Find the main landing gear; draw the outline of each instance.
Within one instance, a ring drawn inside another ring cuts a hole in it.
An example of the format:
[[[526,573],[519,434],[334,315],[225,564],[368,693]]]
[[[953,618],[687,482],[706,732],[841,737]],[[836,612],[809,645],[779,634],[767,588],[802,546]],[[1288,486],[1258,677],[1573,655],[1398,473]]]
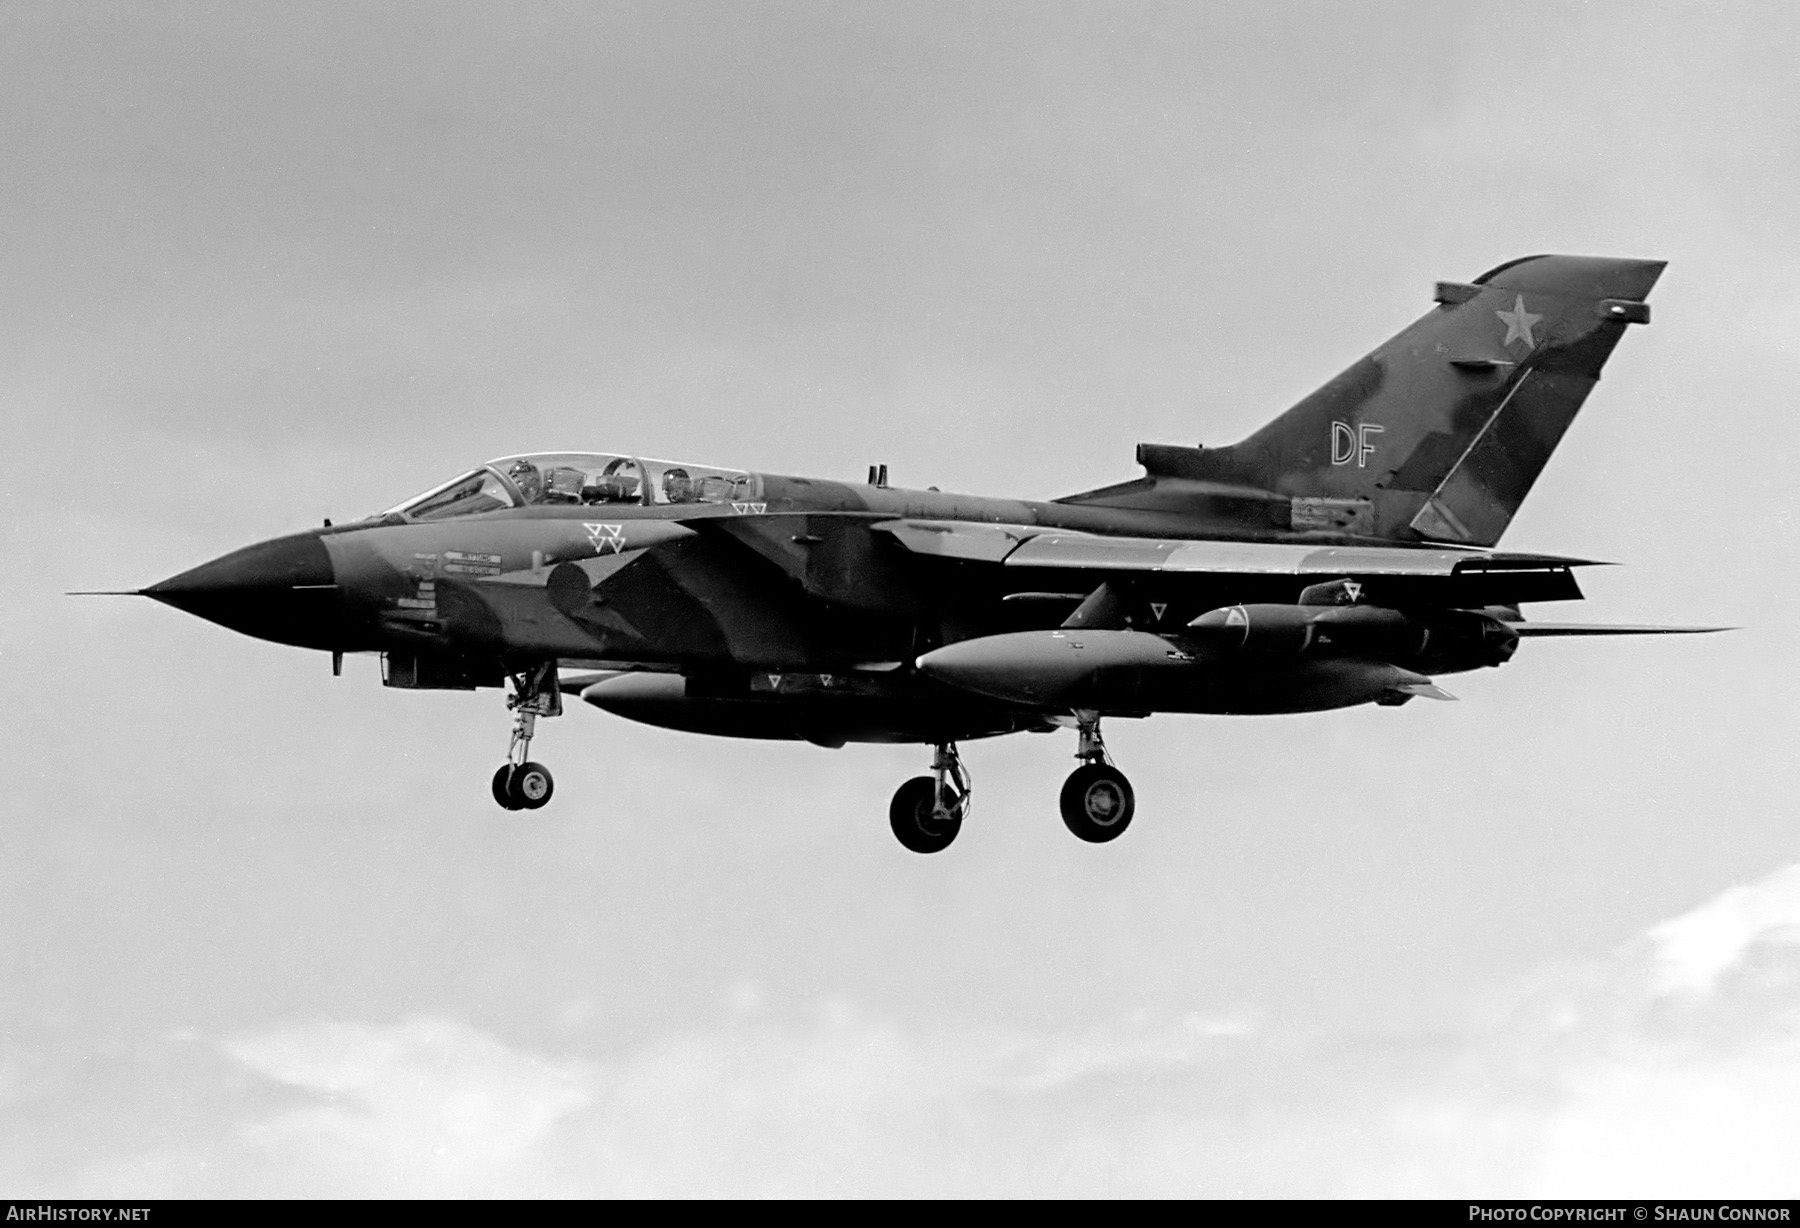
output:
[[[1075,714],[1079,733],[1076,757],[1082,764],[1067,779],[1060,794],[1060,808],[1064,823],[1074,835],[1091,843],[1104,843],[1121,836],[1130,823],[1135,809],[1134,791],[1124,774],[1110,764],[1101,736],[1098,712],[1079,711]]]
[[[547,768],[527,758],[537,718],[561,715],[562,710],[556,663],[552,660],[510,677],[515,693],[507,698],[507,706],[516,713],[507,762],[495,772],[491,788],[495,801],[507,810],[538,809],[550,801],[555,783]]]
[[[890,824],[895,835],[907,850],[923,854],[943,851],[954,840],[969,809],[972,787],[970,778],[953,742],[937,744],[932,764],[933,775],[911,778],[898,789],[890,805]]]
[[[1125,775],[1111,764],[1101,737],[1099,712],[1080,710],[1071,717],[1056,717],[1058,723],[1073,723],[1080,733],[1076,757],[1081,764],[1066,780],[1060,794],[1060,811],[1066,827],[1084,842],[1107,843],[1123,834],[1135,814],[1135,792]],[[903,847],[920,854],[940,852],[952,844],[969,809],[972,783],[953,743],[938,743],[932,764],[933,775],[912,778],[899,787],[890,805],[890,826]]]

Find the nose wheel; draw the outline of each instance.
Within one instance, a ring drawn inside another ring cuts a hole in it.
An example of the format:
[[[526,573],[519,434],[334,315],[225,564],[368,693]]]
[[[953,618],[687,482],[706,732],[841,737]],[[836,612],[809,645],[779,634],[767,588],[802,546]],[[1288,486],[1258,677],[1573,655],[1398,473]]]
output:
[[[1077,712],[1080,739],[1076,757],[1083,762],[1066,780],[1060,795],[1060,809],[1065,826],[1080,839],[1092,843],[1106,843],[1120,836],[1130,824],[1135,810],[1134,790],[1124,774],[1110,764],[1100,733],[1098,713]]]
[[[512,675],[514,694],[508,697],[507,705],[516,713],[507,761],[495,773],[492,783],[492,796],[502,808],[513,811],[538,809],[548,803],[554,791],[554,780],[548,769],[528,758],[530,744],[538,717],[561,715],[560,690],[557,685],[556,662],[552,660],[523,673]]]
[[[937,746],[932,765],[933,775],[912,778],[899,787],[890,805],[890,825],[899,843],[912,852],[926,854],[942,851],[953,842],[969,809],[972,787],[971,781],[953,743],[942,743]]]

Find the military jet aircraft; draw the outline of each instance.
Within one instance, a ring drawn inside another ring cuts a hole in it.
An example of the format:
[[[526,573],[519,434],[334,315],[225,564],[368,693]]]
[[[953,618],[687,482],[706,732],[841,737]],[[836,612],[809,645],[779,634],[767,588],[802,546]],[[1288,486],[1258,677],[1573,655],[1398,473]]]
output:
[[[552,798],[552,774],[528,757],[536,720],[561,714],[565,693],[618,716],[675,729],[746,738],[917,743],[934,748],[930,773],[906,781],[892,798],[890,825],[907,850],[936,853],[956,838],[972,796],[959,742],[1021,731],[1074,730],[1078,764],[1061,791],[1061,817],[1076,837],[1100,844],[1118,837],[1134,819],[1134,791],[1102,743],[1101,720],[1170,712],[1268,715],[1451,698],[1433,678],[1508,662],[1523,637],[1709,630],[1525,621],[1521,604],[1579,599],[1574,558],[1493,550],[1629,326],[1649,322],[1647,298],[1663,262],[1549,255],[1511,261],[1469,282],[1440,282],[1424,316],[1248,438],[1220,448],[1139,444],[1142,477],[1044,502],[892,488],[881,465],[862,484],[586,451],[520,454],[478,466],[375,516],[250,545],[138,592],[251,636],[332,653],[380,653],[386,686],[409,689],[506,688],[514,720],[510,750],[490,788],[502,808],[537,809]]]

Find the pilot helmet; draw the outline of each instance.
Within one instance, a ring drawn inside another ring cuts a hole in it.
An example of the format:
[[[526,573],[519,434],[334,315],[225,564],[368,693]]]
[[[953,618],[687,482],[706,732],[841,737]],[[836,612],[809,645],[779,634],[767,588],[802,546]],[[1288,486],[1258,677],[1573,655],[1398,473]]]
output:
[[[665,472],[662,479],[663,493],[665,500],[670,503],[680,503],[690,501],[694,498],[694,487],[691,477],[684,468],[674,467]]]
[[[518,488],[525,503],[534,503],[540,499],[544,490],[543,478],[538,468],[527,459],[522,458],[512,463],[507,472],[507,476]]]

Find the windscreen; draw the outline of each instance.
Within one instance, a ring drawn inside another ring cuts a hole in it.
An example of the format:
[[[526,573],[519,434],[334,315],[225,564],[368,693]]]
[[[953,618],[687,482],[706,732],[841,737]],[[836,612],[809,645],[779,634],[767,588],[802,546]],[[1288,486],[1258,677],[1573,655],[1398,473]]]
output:
[[[475,471],[400,505],[393,510],[416,520],[437,520],[500,510],[517,505],[512,489],[498,475],[487,469]]]

